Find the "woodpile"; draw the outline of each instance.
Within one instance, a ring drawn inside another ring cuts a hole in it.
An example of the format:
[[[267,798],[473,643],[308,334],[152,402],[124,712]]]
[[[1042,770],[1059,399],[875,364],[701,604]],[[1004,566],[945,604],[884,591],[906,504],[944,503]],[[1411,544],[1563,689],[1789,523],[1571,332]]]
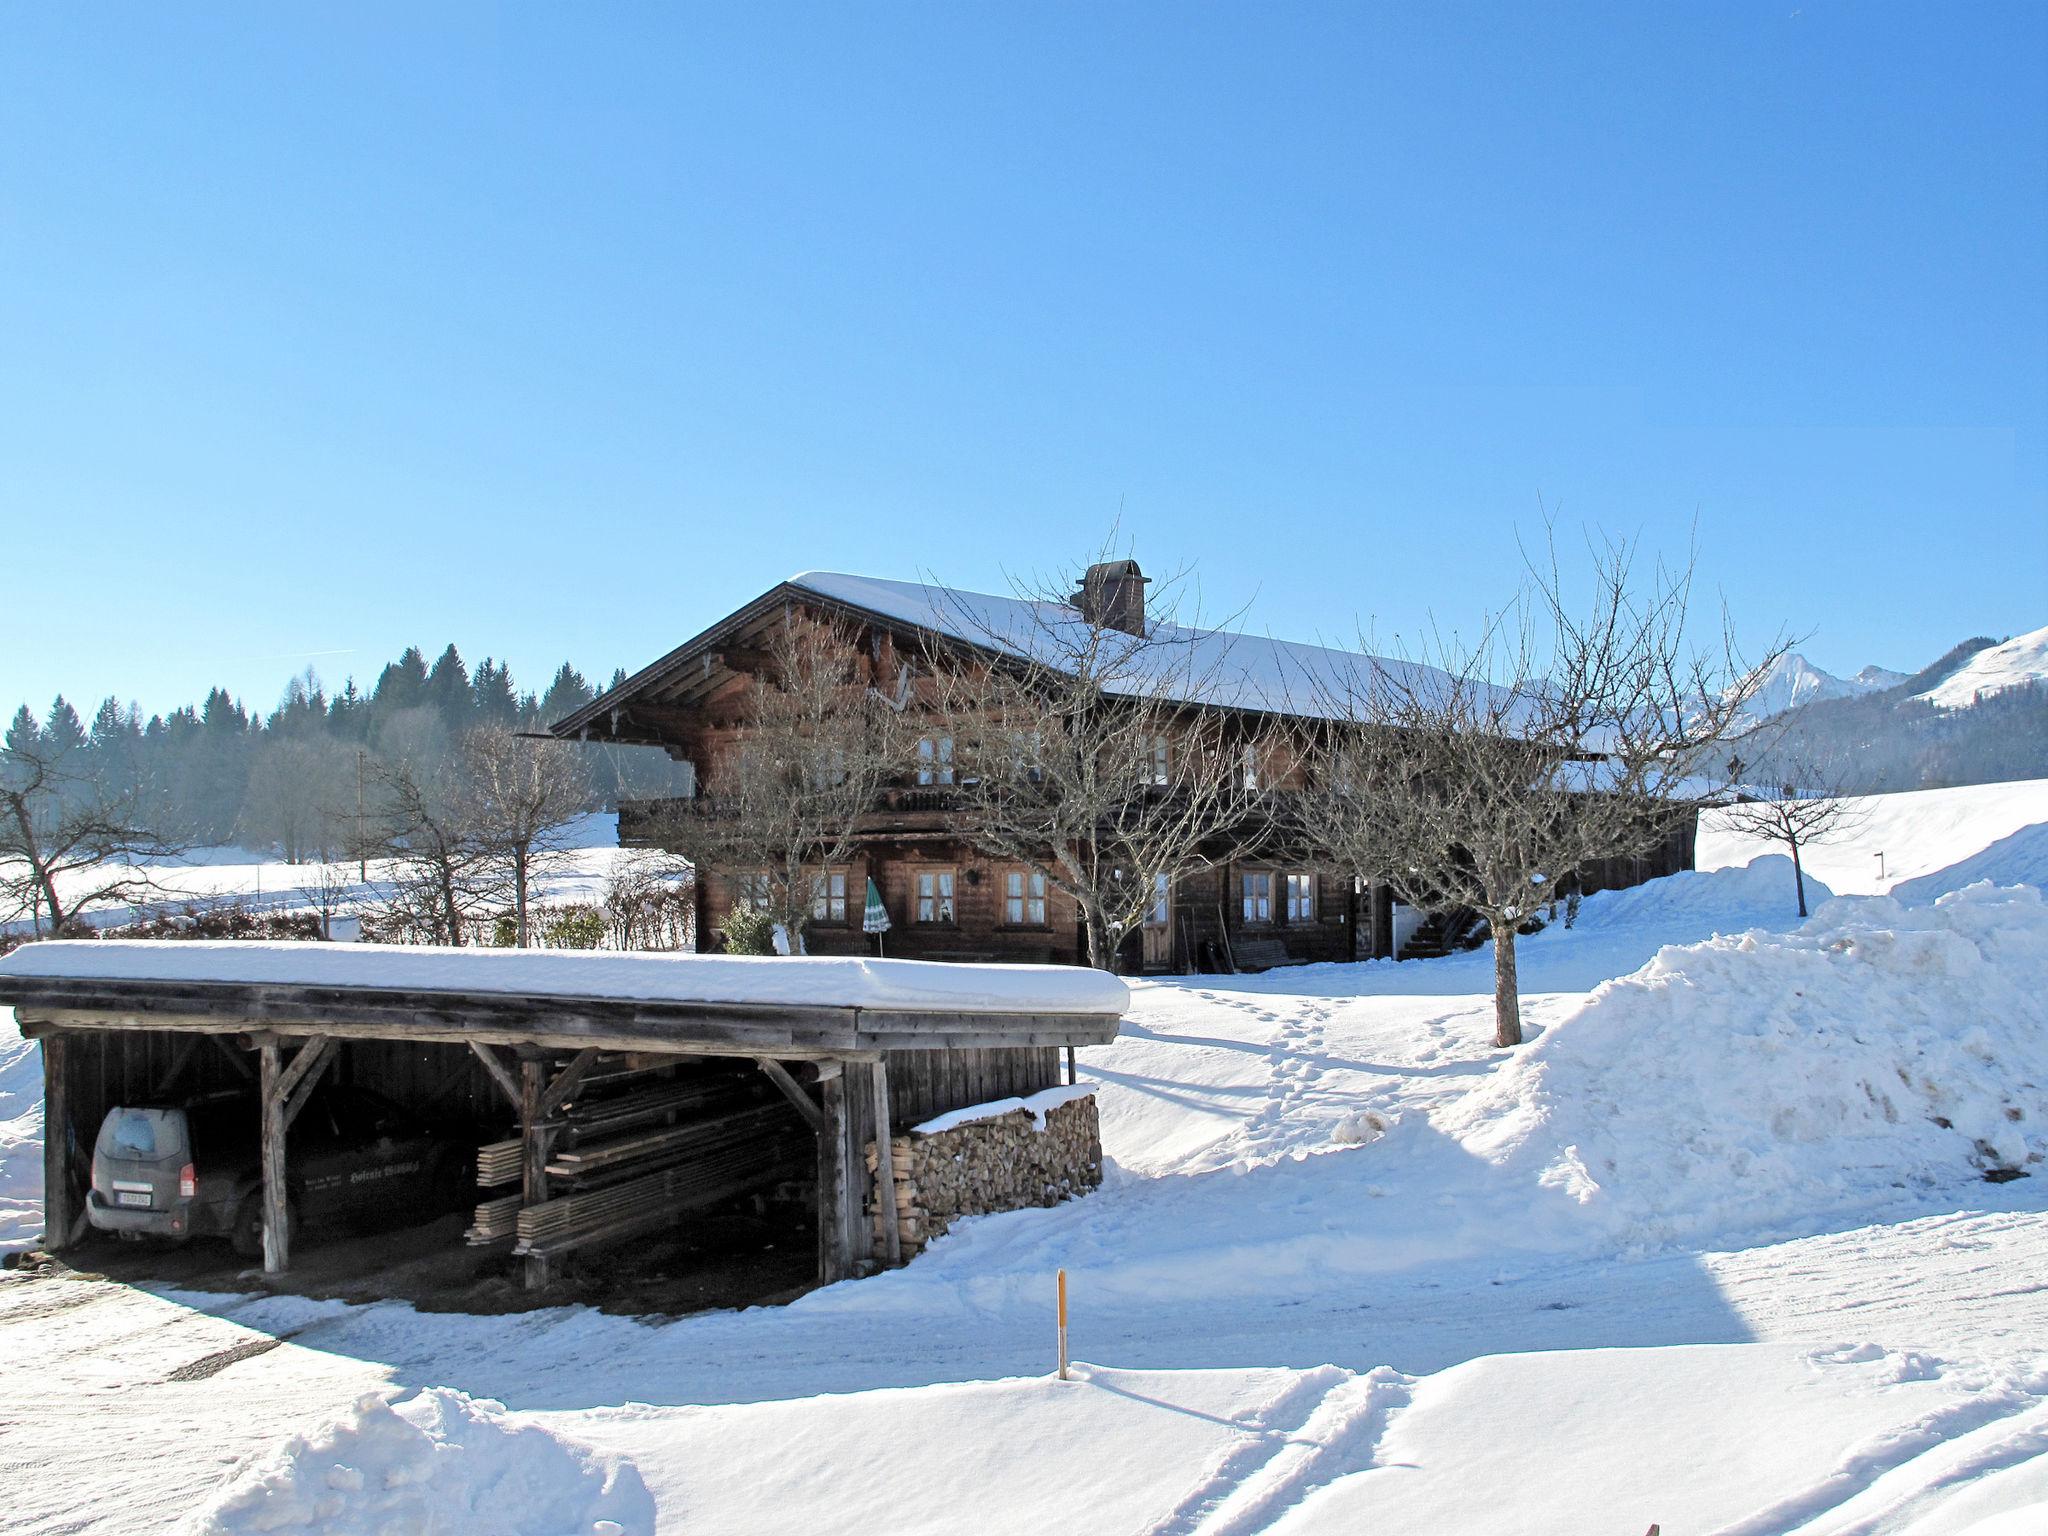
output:
[[[1052,1205],[1100,1186],[1102,1176],[1099,1122],[1092,1094],[1050,1108],[1042,1131],[1029,1110],[1018,1109],[929,1134],[907,1133],[891,1138],[898,1234],[906,1259],[964,1216]],[[881,1207],[871,1197],[867,1206],[879,1248],[884,1229]],[[870,1175],[880,1167],[876,1144],[869,1141],[866,1151]]]
[[[465,1232],[466,1241],[472,1245],[482,1245],[513,1237],[522,1197],[516,1194],[483,1202],[477,1206],[472,1224]]]

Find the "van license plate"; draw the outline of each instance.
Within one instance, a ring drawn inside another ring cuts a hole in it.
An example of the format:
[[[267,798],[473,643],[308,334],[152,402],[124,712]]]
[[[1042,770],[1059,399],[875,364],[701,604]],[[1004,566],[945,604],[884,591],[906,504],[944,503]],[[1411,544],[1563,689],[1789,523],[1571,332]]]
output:
[[[151,1195],[146,1192],[133,1192],[119,1189],[115,1194],[118,1206],[148,1208],[152,1203]]]

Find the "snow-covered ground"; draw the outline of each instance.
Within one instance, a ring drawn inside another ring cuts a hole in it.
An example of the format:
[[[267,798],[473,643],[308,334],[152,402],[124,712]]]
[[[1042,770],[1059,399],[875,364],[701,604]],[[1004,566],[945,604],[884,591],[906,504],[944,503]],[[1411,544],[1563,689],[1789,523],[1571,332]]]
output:
[[[1101,1100],[1110,1178],[1087,1200],[966,1223],[902,1271],[813,1293],[793,1305],[649,1324],[580,1309],[480,1318],[279,1297],[164,1294],[88,1280],[0,1280],[0,1454],[11,1530],[585,1531],[1536,1532],[1997,1533],[2048,1531],[2048,1006],[2048,906],[2026,888],[1825,901],[1804,927],[1791,918],[1789,866],[1726,854],[1715,870],[1589,899],[1576,920],[1523,943],[1528,1047],[1490,1050],[1489,955],[1138,984],[1122,1038],[1081,1058]],[[2048,784],[1880,807],[1899,886],[1995,857],[2048,818]],[[34,1053],[0,1044],[1,1197],[33,1201]],[[1053,1274],[1071,1275],[1075,1380],[1051,1380]],[[1843,846],[1818,870],[1846,890],[1872,849]]]

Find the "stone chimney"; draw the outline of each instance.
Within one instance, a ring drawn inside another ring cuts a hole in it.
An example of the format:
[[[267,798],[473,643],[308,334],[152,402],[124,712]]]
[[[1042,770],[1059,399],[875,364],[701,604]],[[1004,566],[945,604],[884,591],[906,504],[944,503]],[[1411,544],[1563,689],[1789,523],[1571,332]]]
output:
[[[1136,561],[1128,559],[1095,564],[1088,567],[1070,602],[1089,624],[1142,637],[1146,635],[1145,588],[1149,579],[1143,576]]]

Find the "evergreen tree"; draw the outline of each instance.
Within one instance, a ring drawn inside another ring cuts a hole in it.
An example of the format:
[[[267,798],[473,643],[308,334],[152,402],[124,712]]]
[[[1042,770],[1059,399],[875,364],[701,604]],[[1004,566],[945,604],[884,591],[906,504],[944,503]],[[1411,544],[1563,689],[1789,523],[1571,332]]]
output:
[[[328,711],[328,726],[335,734],[350,740],[359,740],[364,735],[367,725],[367,705],[350,676],[346,681],[343,690],[336,695]]]
[[[455,645],[450,643],[435,662],[426,679],[425,701],[433,707],[453,732],[460,732],[470,724],[472,711],[471,684],[466,666]]]
[[[41,726],[34,713],[24,704],[18,708],[5,735],[5,747],[9,752],[20,753],[31,751],[39,745],[41,740]]]
[[[428,670],[422,653],[417,646],[408,646],[398,661],[384,667],[370,698],[375,717],[381,721],[405,710],[417,707],[426,701]]]
[[[590,703],[595,696],[586,679],[565,660],[540,701],[539,712],[542,719],[550,723],[557,721]]]
[[[67,754],[83,746],[86,740],[85,730],[75,710],[60,692],[54,700],[43,733],[43,743],[56,753]]]
[[[478,723],[489,725],[511,725],[517,721],[520,711],[509,668],[495,663],[492,658],[487,657],[474,674],[471,686],[473,712]]]

